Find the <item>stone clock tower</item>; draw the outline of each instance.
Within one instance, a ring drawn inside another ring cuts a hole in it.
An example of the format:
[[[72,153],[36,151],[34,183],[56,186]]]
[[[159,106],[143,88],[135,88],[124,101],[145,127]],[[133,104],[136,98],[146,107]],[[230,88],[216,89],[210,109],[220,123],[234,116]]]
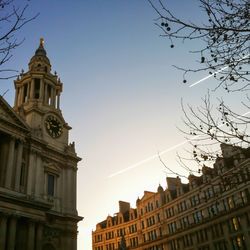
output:
[[[52,75],[50,61],[44,48],[44,42],[41,38],[39,46],[29,63],[29,68],[27,72],[22,72],[14,83],[16,93],[14,107],[10,107],[0,95],[0,224],[0,250],[77,250],[77,222],[81,220],[76,209],[76,184],[77,164],[81,159],[76,155],[74,143],[69,143],[68,138],[70,127],[64,120],[60,107],[60,95],[62,91],[62,83],[56,73]]]

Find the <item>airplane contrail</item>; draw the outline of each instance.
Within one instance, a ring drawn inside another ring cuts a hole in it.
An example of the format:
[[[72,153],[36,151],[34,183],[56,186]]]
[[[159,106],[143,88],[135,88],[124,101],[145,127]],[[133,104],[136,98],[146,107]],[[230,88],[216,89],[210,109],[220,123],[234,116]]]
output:
[[[111,178],[126,172],[139,166],[154,159],[159,157],[160,156],[177,148],[187,143],[188,142],[193,140],[201,136],[202,135],[196,135],[188,139],[183,141],[162,151],[149,157],[134,164],[128,167],[114,173],[108,176],[108,178]],[[250,114],[250,111],[247,112],[243,114],[238,116],[232,120],[232,121],[238,118],[246,116],[248,114]],[[221,127],[225,125],[226,124],[220,124],[218,127],[220,128]]]
[[[111,178],[118,175],[128,171],[141,165],[162,155],[177,148],[182,145],[186,144],[187,142],[191,141],[196,138],[200,136],[201,135],[197,135],[187,140],[185,140],[171,147],[164,150],[163,151],[153,155],[130,166],[112,174],[107,177],[110,178]],[[193,87],[202,82],[210,78],[216,74],[219,73],[229,67],[230,66],[225,66],[212,74],[205,77],[201,79],[190,85],[189,86],[189,87]],[[235,119],[246,115],[250,113],[250,111],[245,113],[244,114],[237,117]],[[246,54],[242,59],[244,59],[250,56],[250,54]],[[222,124],[217,127],[225,126]]]
[[[212,77],[218,73],[219,73],[224,70],[228,68],[230,66],[228,65],[224,67],[215,72],[214,73],[207,76],[195,82],[188,86],[190,87],[190,88],[195,86],[200,83]],[[250,56],[250,54],[248,54],[243,57],[241,58],[244,59]],[[236,60],[239,61],[241,60]]]
[[[212,77],[218,73],[219,73],[229,67],[230,66],[226,66],[217,71],[212,74],[205,77],[190,85],[189,86],[190,88],[208,79]]]

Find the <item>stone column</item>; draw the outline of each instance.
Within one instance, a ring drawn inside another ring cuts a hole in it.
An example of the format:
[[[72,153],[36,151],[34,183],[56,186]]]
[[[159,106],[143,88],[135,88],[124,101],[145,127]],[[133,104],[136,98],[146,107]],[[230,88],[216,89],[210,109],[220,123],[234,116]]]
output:
[[[15,246],[16,230],[17,218],[15,217],[10,217],[9,230],[9,232],[12,232],[8,234],[8,249],[6,250],[15,250]]]
[[[44,83],[44,103],[47,104],[48,104],[48,85],[45,81]]]
[[[30,195],[32,194],[34,190],[33,191],[34,185],[33,187],[34,179],[34,167],[36,163],[35,151],[33,150],[31,150],[31,152],[29,156],[28,172],[27,185],[27,194]]]
[[[20,89],[20,94],[19,92],[20,98],[20,104],[24,103],[23,102],[23,97],[24,87],[23,85]]]
[[[61,211],[62,198],[61,200],[62,190],[61,191],[62,186],[61,183],[62,175],[58,175],[60,176],[56,176],[56,192],[55,192],[57,200],[56,198],[56,206],[57,210]]]
[[[72,184],[71,182],[72,188],[72,194],[70,194],[74,197],[72,197],[73,201],[72,200],[73,204],[73,208],[75,213],[77,212],[76,210],[76,206],[77,200],[76,202],[77,192],[77,188],[76,190],[77,182],[77,169],[72,169]]]
[[[1,145],[1,159],[0,176],[0,186],[4,187],[5,185],[6,170],[8,161],[8,154],[9,146],[7,140],[6,142],[4,141]]]
[[[19,90],[18,86],[15,91],[15,99],[14,106],[17,106],[18,100],[18,96]]]
[[[6,175],[5,184],[6,188],[11,188],[11,184],[13,172],[14,160],[15,141],[16,140],[12,137],[11,137],[9,145],[8,159],[7,162]]]
[[[31,84],[29,81],[27,84],[27,100],[31,99],[30,98],[30,92]]]
[[[226,220],[223,225],[223,231],[225,242],[226,240],[227,248],[229,250],[233,250],[233,246],[231,246],[231,243],[229,230]]]
[[[71,165],[69,169],[68,167],[67,175],[68,187],[68,201],[69,206],[68,206],[70,213],[73,213],[74,211],[74,194],[75,196],[73,186],[73,180],[72,176],[73,172],[72,166]]]
[[[39,98],[40,97],[39,99],[42,101],[44,100],[44,79],[41,79],[40,82],[40,91],[39,89],[40,92]]]
[[[29,95],[30,99],[34,99],[34,83],[35,85],[34,79],[32,79],[30,85],[31,83],[30,93],[30,97]]]
[[[63,249],[67,250],[71,250],[71,245],[70,232],[68,231],[67,231],[65,236],[64,234],[64,245],[65,243],[64,247],[66,247]]]
[[[21,141],[20,140],[18,145],[17,152],[16,168],[15,185],[15,187],[14,187],[16,191],[19,191],[20,180],[21,170],[22,162],[23,146],[23,142]]]
[[[21,87],[18,87],[18,91],[17,89],[18,92],[17,101],[17,105],[18,107],[21,103]]]
[[[71,240],[72,244],[72,248],[70,249],[75,250],[77,250],[77,233],[73,233],[74,235],[73,234]]]
[[[64,168],[62,172],[63,181],[63,185],[62,202],[63,206],[65,210],[65,212],[71,212],[71,194],[70,177],[70,171],[69,166],[68,166]]]
[[[37,224],[36,237],[36,250],[42,250],[42,243],[43,229],[43,225],[39,223]]]
[[[54,108],[55,107],[55,103],[56,93],[54,92],[56,92],[54,87],[52,87],[51,90],[51,104]]]
[[[38,155],[37,158],[34,174],[35,182],[35,196],[37,197],[41,197],[43,193],[44,181],[44,171],[42,167],[42,160],[40,155]]]
[[[249,228],[247,220],[247,215],[246,213],[242,216],[241,220],[241,224],[240,222],[242,229],[242,230],[244,234],[245,240],[245,244],[246,246],[250,246],[250,236],[248,232],[248,228]]]
[[[60,109],[60,94],[58,92],[57,99],[57,109]]]
[[[28,230],[28,239],[27,242],[28,240],[27,244],[28,246],[27,250],[34,250],[35,236],[35,223],[33,221],[29,221]]]
[[[208,227],[203,230],[206,230],[208,239],[208,241],[210,250],[211,249],[213,249],[213,243],[212,230],[210,226],[208,229]]]
[[[3,214],[0,219],[0,249],[5,249],[6,242],[6,238],[7,224],[7,216],[6,218]]]

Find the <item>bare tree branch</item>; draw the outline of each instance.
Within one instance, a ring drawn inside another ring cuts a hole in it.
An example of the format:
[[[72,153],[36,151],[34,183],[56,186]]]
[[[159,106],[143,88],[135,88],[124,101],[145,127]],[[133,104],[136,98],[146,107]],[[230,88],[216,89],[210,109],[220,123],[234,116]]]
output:
[[[39,14],[37,14],[31,17],[26,17],[26,12],[29,5],[28,5],[27,1],[23,0],[19,1],[11,0],[0,0],[0,75],[1,73],[0,79],[9,79],[17,76],[17,70],[9,69],[3,69],[4,64],[8,62],[13,56],[13,50],[15,49],[23,43],[24,39],[17,39],[18,32],[28,23],[36,19]]]
[[[203,41],[204,47],[191,52],[199,55],[200,68],[196,69],[191,69],[183,67],[176,67],[184,72],[183,77],[183,82],[187,83],[188,74],[203,71],[214,74],[214,78],[218,80],[217,88],[222,87],[228,91],[232,91],[248,89],[250,84],[250,74],[249,70],[250,56],[250,2],[247,0],[241,0],[237,1],[231,0],[199,0],[200,4],[200,9],[205,15],[205,19],[204,24],[186,20],[178,17],[169,9],[167,4],[162,0],[147,0],[158,15],[155,24],[160,28],[163,33],[162,35],[170,40],[171,48],[174,48],[174,44],[175,40],[181,40],[184,42],[187,40],[198,40]]]

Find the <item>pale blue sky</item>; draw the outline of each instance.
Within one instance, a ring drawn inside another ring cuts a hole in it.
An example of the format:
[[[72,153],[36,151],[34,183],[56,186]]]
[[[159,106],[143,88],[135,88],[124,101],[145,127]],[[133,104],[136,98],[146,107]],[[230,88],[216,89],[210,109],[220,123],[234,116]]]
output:
[[[32,0],[27,14],[32,16],[40,11],[39,17],[34,21],[26,25],[18,35],[25,38],[24,43],[14,51],[14,57],[7,66],[20,70],[27,70],[28,62],[38,46],[40,37],[44,37],[46,50],[52,65],[52,69],[56,71],[64,84],[62,99],[62,109],[65,119],[73,128],[69,139],[75,141],[78,155],[84,159],[79,163],[78,180],[78,213],[85,218],[79,225],[79,234],[78,249],[91,250],[91,230],[95,229],[95,224],[105,219],[107,215],[117,212],[119,200],[130,201],[134,207],[136,198],[142,195],[144,190],[156,191],[159,183],[166,188],[164,168],[158,159],[154,159],[131,170],[112,178],[107,178],[111,174],[117,172],[183,141],[183,135],[178,132],[175,126],[181,126],[181,115],[180,100],[182,96],[187,102],[197,105],[209,86],[207,81],[192,88],[182,84],[182,77],[180,72],[174,69],[171,65],[175,64],[181,66],[194,64],[194,57],[186,52],[187,50],[197,48],[198,44],[187,44],[177,43],[175,49],[170,49],[170,43],[163,38],[159,37],[160,31],[154,24],[154,20],[157,16],[146,0],[88,0],[62,1],[50,0],[36,1]],[[174,0],[169,2],[173,10],[180,16],[195,17],[198,22],[201,17],[195,11],[195,1]],[[0,94],[9,89],[5,97],[9,103],[13,104],[14,89],[12,80],[0,82]],[[175,160],[176,149],[162,156],[168,166],[182,172]],[[200,79],[207,75],[202,74],[191,77],[190,83]]]

